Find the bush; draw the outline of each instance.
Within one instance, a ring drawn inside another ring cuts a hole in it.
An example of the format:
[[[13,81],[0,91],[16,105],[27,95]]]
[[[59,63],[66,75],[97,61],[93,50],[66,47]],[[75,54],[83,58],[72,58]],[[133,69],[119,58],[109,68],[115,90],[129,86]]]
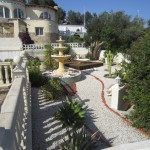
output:
[[[39,67],[41,64],[40,59],[37,57],[31,59],[27,62],[27,66],[31,68],[34,66]]]
[[[134,106],[134,109],[130,115],[127,117],[129,118],[133,121],[133,125],[140,128],[144,128],[150,130],[150,58],[149,60],[150,52],[150,30],[147,30],[144,36],[134,43],[133,44],[130,50],[128,51],[130,63],[127,66],[127,73],[126,71],[127,76],[127,80],[129,84],[128,94],[126,98],[126,99],[130,100],[131,104],[135,105]]]
[[[71,36],[69,36],[68,41],[70,43],[74,42],[81,43],[83,42],[83,39],[81,38],[79,37],[81,36],[75,35]]]
[[[40,71],[40,68],[39,67],[41,63],[38,57],[34,58],[33,59],[28,61],[27,64],[27,65],[29,72],[29,79],[31,83],[31,86],[35,87],[39,87],[44,84],[44,80]]]
[[[47,100],[57,100],[61,99],[64,93],[63,87],[62,86],[59,80],[49,80],[46,84],[42,86],[42,92],[44,96]]]
[[[4,62],[13,62],[13,59],[9,58],[7,59],[5,59]]]
[[[55,60],[51,58],[51,55],[54,54],[54,51],[50,44],[46,44],[48,45],[45,45],[44,58],[44,64],[46,68],[46,69],[51,70],[55,69],[58,65],[58,64]]]
[[[44,80],[41,73],[39,69],[39,67],[35,66],[31,67],[29,69],[29,79],[31,83],[31,86],[35,87],[39,87],[43,85],[44,84]]]
[[[72,100],[68,98],[63,102],[63,106],[59,108],[59,109],[55,114],[55,118],[60,121],[61,121],[63,129],[64,128],[68,128],[77,129],[81,128],[84,124],[85,120],[85,112],[82,106],[83,106],[80,101],[75,99]]]
[[[65,56],[66,55],[70,53],[71,49],[70,45],[66,44],[63,45],[68,48],[65,50],[64,51]]]

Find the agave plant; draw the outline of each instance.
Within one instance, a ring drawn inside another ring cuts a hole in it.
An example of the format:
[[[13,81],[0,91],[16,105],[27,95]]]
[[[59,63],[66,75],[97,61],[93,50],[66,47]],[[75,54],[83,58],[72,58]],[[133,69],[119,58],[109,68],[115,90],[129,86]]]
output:
[[[55,114],[55,118],[61,122],[62,123],[62,127],[65,128],[69,129],[70,128],[74,130],[74,129],[78,129],[82,127],[84,123],[85,119],[85,111],[82,106],[83,106],[80,101],[76,99],[72,99],[72,100],[67,97],[65,101],[63,103],[62,107],[60,107],[58,111]]]
[[[84,127],[80,130],[75,131],[67,137],[69,137],[69,139],[67,140],[64,139],[64,143],[63,144],[59,146],[60,150],[93,150],[97,147],[96,142],[94,139],[95,139],[96,135],[97,132],[96,132],[90,136],[86,136],[88,135],[85,133]]]

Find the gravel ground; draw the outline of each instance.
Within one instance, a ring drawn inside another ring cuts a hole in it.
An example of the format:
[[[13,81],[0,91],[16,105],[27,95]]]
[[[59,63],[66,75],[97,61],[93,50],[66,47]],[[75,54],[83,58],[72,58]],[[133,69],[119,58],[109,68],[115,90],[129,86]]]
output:
[[[134,128],[130,126],[127,125],[122,119],[112,112],[105,107],[101,100],[101,93],[102,87],[100,82],[93,77],[89,75],[82,73],[82,80],[76,84],[77,86],[77,94],[80,98],[85,104],[88,108],[92,114],[93,118],[89,117],[86,121],[86,122],[90,128],[94,129],[95,131],[99,130],[110,143],[114,146],[126,143],[147,140],[148,138],[141,134]],[[86,72],[99,78],[104,82],[105,87],[104,91],[106,100],[109,105],[110,101],[110,100],[106,95],[107,88],[111,85],[115,83],[115,79],[107,79],[103,77],[106,72],[104,71],[105,67],[101,67],[97,68],[97,70],[94,69],[86,70]],[[121,114],[122,112],[117,111]]]
[[[101,93],[102,87],[100,82],[93,77],[89,75],[82,73],[82,80],[76,83],[77,87],[77,94],[75,97],[79,98],[83,102],[87,108],[88,113],[87,114],[86,124],[94,131],[99,131],[98,133],[104,137],[114,146],[126,143],[147,140],[148,138],[141,134],[136,130],[133,127],[129,126],[116,115],[105,107],[101,100]],[[58,150],[58,145],[62,143],[63,139],[66,134],[65,130],[61,128],[61,124],[54,119],[54,114],[58,109],[62,102],[50,102],[45,100],[42,95],[40,90],[32,87],[32,125],[33,129],[32,134],[33,132],[33,150]],[[104,71],[105,67],[103,66],[96,69],[98,70],[92,69],[85,71],[101,79],[104,83],[105,87],[104,92],[106,101],[109,106],[110,103],[110,97],[107,96],[106,92],[109,86],[115,83],[115,79],[107,79],[102,76],[107,72]],[[97,150],[103,149],[108,147],[99,142]],[[120,113],[124,113],[125,112],[117,111]]]

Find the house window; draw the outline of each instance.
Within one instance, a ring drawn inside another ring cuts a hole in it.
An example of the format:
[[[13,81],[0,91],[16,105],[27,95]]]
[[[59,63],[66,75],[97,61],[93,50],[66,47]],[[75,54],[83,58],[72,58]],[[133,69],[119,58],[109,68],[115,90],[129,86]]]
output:
[[[36,29],[35,27],[36,35],[43,35],[43,27],[36,27]]]
[[[4,7],[0,6],[0,17],[3,17],[3,8]]]
[[[0,6],[0,17],[6,18],[10,18],[10,11],[7,7],[3,6]]]
[[[42,19],[47,19],[51,20],[51,16],[48,12],[45,12],[41,13],[41,14],[39,18]]]
[[[24,14],[22,10],[18,8],[17,7],[14,11],[14,18],[24,18]]]

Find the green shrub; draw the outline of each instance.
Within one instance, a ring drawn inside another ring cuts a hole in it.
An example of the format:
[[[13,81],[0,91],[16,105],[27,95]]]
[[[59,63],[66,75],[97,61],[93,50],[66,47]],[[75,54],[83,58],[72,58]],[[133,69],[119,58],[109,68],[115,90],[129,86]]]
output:
[[[39,67],[41,64],[40,59],[37,57],[36,57],[32,59],[27,62],[27,66],[29,67],[33,67],[34,66]]]
[[[44,64],[46,69],[51,70],[52,70],[58,67],[58,63],[53,59],[52,60],[51,54],[52,56],[55,52],[56,53],[56,51],[54,51],[51,45],[50,44],[46,44],[48,45],[45,45],[44,58]]]
[[[27,66],[29,71],[29,79],[31,83],[31,86],[36,87],[40,87],[42,84],[43,86],[44,80],[40,71],[40,67],[41,63],[38,57],[37,57],[33,59],[32,59],[27,62]]]
[[[61,99],[64,93],[63,87],[62,86],[59,80],[49,80],[46,84],[42,86],[42,92],[44,96],[47,100],[57,100]]]
[[[74,42],[81,43],[83,42],[83,39],[81,38],[79,37],[81,36],[75,35],[71,36],[69,36],[68,41],[70,43]]]
[[[127,66],[127,72],[126,72],[128,84],[129,84],[129,87],[126,99],[129,100],[134,107],[134,109],[131,114],[127,117],[130,118],[132,121],[133,125],[139,128],[143,128],[149,130],[150,130],[150,58],[149,60],[150,52],[150,30],[146,30],[145,35],[132,44],[131,48],[128,52],[129,58],[130,63]]]
[[[66,44],[63,45],[68,48],[65,50],[64,51],[65,56],[66,55],[70,53],[71,49],[70,45]]]
[[[29,68],[29,79],[31,83],[31,86],[36,87],[40,87],[42,84],[43,86],[44,80],[41,73],[39,69],[39,67],[35,66],[33,66]]]
[[[84,125],[85,119],[85,111],[82,106],[83,106],[80,101],[75,99],[72,100],[68,98],[63,102],[63,106],[59,108],[59,109],[55,114],[55,118],[61,122],[62,123],[62,127],[65,128],[69,129],[70,128],[74,129],[78,129],[82,127]]]
[[[13,62],[13,59],[9,58],[7,59],[5,59],[4,62]]]

